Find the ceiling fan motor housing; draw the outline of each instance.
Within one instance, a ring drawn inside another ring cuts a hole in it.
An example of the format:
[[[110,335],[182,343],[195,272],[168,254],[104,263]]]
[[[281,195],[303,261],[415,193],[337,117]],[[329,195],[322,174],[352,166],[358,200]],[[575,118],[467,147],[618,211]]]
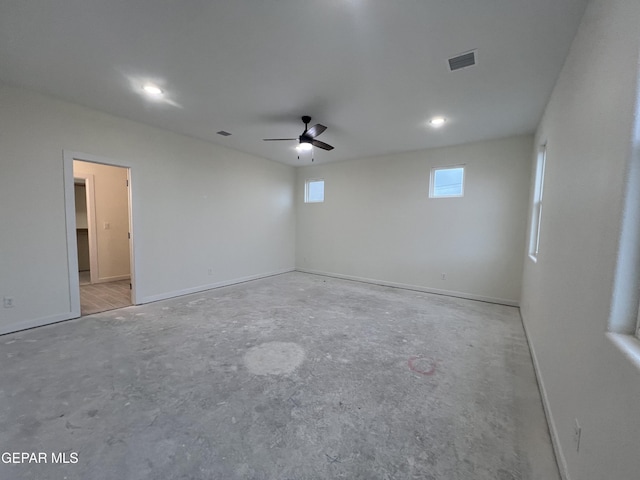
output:
[[[299,136],[299,143],[302,144],[307,144],[312,145],[313,138],[311,135],[307,134],[308,128],[308,124],[309,124],[311,120],[311,116],[305,115],[301,117],[302,120],[305,125],[305,130],[302,135]]]

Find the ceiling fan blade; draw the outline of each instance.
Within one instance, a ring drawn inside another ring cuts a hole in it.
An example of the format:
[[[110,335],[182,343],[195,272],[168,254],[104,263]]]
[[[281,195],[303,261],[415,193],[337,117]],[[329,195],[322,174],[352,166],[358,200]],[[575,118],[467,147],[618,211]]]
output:
[[[298,138],[271,138],[267,139],[263,139],[263,141],[285,141],[298,140]]]
[[[330,145],[320,141],[314,139],[311,141],[312,145],[325,150],[332,150],[334,147]]]
[[[306,134],[314,138],[318,136],[326,130],[327,128],[326,126],[319,124],[317,124],[307,130]]]

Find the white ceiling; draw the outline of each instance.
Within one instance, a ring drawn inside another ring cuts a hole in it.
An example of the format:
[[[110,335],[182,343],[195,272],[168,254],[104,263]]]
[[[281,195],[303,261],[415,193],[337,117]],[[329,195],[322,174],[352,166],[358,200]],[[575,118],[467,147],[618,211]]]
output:
[[[0,0],[0,81],[41,91],[76,103],[292,165],[308,165],[308,153],[298,160],[294,142],[262,142],[263,137],[297,137],[304,128],[299,116],[306,114],[329,128],[319,139],[336,147],[332,152],[315,149],[315,161],[319,163],[451,145],[533,132],[545,106],[588,0],[27,0]],[[477,48],[477,65],[450,73],[447,58]],[[166,101],[151,101],[139,93],[143,82],[154,81],[166,91]],[[450,120],[438,131],[426,125],[429,117],[441,114]],[[216,134],[219,129],[233,133],[227,138]]]

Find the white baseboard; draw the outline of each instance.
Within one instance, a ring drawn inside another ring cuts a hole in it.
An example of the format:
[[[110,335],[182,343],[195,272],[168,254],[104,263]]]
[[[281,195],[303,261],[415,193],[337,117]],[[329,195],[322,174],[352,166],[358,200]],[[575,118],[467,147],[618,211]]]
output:
[[[543,408],[550,433],[552,445],[562,480],[571,480],[568,471],[566,460],[561,449],[557,430],[550,407],[543,379],[541,375],[535,349],[528,334],[525,321],[520,310],[520,316],[532,359],[535,373],[542,399]]]
[[[238,278],[177,291],[168,292],[156,295],[144,297],[137,304],[143,304],[175,297],[213,289],[268,277],[294,271],[292,268],[249,276]],[[0,325],[0,335],[11,333],[81,317],[73,312],[65,312],[60,314],[39,318],[20,321],[6,325]]]
[[[95,284],[101,283],[105,283],[123,280],[130,280],[131,276],[128,274],[124,275],[98,278],[94,283]]]
[[[515,300],[497,298],[484,296],[463,292],[445,290],[437,289],[414,285],[367,278],[361,277],[301,268],[295,268],[299,272],[325,276],[368,283],[378,285],[417,291],[466,299],[517,307],[519,306],[519,302]]]
[[[0,335],[17,332],[23,330],[43,326],[79,317],[79,315],[74,315],[71,311],[63,313],[45,317],[20,321],[6,325],[0,325]]]
[[[148,296],[137,299],[137,304],[144,304],[167,299],[214,289],[241,283],[291,272],[295,270],[293,267],[289,269],[286,269],[242,277],[209,284],[202,285],[185,289],[167,292],[155,295]]]

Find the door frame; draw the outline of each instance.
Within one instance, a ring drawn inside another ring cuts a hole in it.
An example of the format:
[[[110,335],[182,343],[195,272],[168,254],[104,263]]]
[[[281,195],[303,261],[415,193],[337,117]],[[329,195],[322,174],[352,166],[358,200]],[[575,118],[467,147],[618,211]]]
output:
[[[109,158],[73,151],[63,150],[63,164],[67,248],[71,318],[81,317],[80,300],[80,291],[78,271],[76,224],[74,178],[83,178],[81,175],[74,177],[73,162],[75,160],[123,168],[127,169],[128,189],[129,229],[130,236],[129,241],[131,288],[131,303],[137,305],[136,284],[135,270],[136,272],[134,233],[134,203],[132,166],[126,162],[116,161]],[[94,275],[94,266],[92,262],[91,267],[92,282]],[[87,207],[89,214],[89,205]]]
[[[93,174],[87,174],[83,173],[79,174],[74,174],[74,184],[76,180],[83,180],[85,185],[87,218],[88,228],[89,255],[90,271],[90,281],[92,284],[97,282],[99,276],[97,256],[97,236],[96,227],[95,196],[95,182]]]

